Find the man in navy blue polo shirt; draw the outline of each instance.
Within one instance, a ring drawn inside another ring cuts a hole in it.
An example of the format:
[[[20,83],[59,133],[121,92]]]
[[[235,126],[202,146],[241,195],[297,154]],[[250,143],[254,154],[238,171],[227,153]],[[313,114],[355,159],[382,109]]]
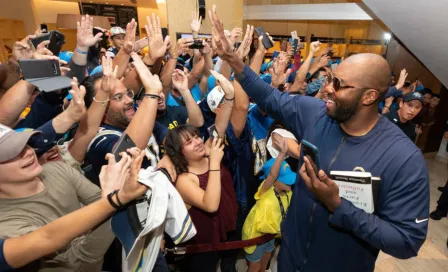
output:
[[[393,124],[377,113],[378,103],[390,86],[390,69],[387,63],[381,56],[373,54],[359,54],[352,56],[341,63],[330,77],[325,88],[326,101],[304,96],[291,96],[271,87],[261,79],[235,55],[225,38],[222,23],[213,11],[209,17],[215,30],[213,38],[216,42],[218,55],[232,67],[240,84],[248,95],[274,118],[287,123],[295,135],[316,145],[319,150],[320,170],[317,176],[306,159],[301,166],[288,213],[282,224],[283,241],[278,260],[278,271],[373,271],[379,250],[398,258],[404,259],[416,256],[426,237],[428,224],[429,194],[428,173],[421,151]],[[361,170],[381,178],[378,195],[375,199],[375,212],[369,213],[356,207],[349,201],[339,196],[339,188],[327,175],[333,170],[346,171]]]

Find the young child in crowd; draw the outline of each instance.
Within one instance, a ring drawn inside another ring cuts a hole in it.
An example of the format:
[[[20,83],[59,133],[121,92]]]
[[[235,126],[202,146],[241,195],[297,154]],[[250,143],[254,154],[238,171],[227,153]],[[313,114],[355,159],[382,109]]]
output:
[[[110,30],[110,39],[113,45],[107,49],[106,56],[113,58],[117,55],[123,45],[126,32],[123,28],[119,27],[112,27]]]
[[[279,150],[279,154],[276,158],[272,158],[264,164],[263,169],[264,174],[260,177],[264,180],[259,187],[258,192],[254,195],[257,201],[255,205],[251,210],[244,223],[242,236],[243,240],[246,240],[262,236],[265,234],[280,234],[280,223],[285,218],[290,202],[292,196],[291,187],[295,182],[296,178],[296,174],[292,172],[288,164],[284,161],[288,151],[288,145],[286,140],[279,135],[274,133],[272,137],[274,147]],[[263,244],[245,248],[246,258],[249,264],[248,272],[265,271],[275,247],[274,242],[275,238]]]

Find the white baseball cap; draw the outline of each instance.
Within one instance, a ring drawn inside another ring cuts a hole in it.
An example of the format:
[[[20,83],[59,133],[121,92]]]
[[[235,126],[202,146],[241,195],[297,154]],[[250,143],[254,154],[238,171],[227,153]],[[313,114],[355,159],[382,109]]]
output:
[[[215,110],[223,100],[225,95],[224,91],[222,90],[221,86],[216,86],[211,90],[207,96],[207,103],[209,107],[212,112],[215,112]]]
[[[125,30],[123,28],[119,27],[113,27],[110,29],[111,37],[112,37],[116,35],[122,34],[126,34]]]
[[[32,136],[36,134],[40,133],[40,131],[31,131],[17,132],[6,126],[0,124],[0,163],[8,161],[14,158],[20,154],[23,150]]]

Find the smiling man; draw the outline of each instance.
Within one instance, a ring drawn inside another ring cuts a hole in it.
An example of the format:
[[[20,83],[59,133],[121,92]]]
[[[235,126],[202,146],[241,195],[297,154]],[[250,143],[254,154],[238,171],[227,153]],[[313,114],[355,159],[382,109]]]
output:
[[[294,188],[289,210],[282,224],[282,244],[278,259],[278,271],[374,271],[375,263],[380,250],[395,257],[404,259],[416,256],[426,237],[428,224],[429,198],[428,172],[421,152],[397,127],[384,117],[378,114],[378,104],[389,88],[391,71],[388,64],[381,56],[373,54],[357,54],[344,60],[329,77],[325,90],[327,101],[305,96],[291,96],[272,87],[261,79],[234,53],[224,34],[222,23],[214,12],[209,12],[209,18],[215,30],[213,34],[219,57],[228,62],[245,92],[272,117],[287,123],[293,134],[297,137],[312,143],[319,149],[320,170],[317,177],[309,161],[301,159],[301,169]],[[335,182],[328,177],[331,171],[353,171],[359,168],[381,179],[378,185],[378,195],[374,197],[374,213],[369,213],[356,207],[352,202],[339,196],[339,189]]]
[[[393,110],[385,115],[391,122],[395,124],[414,142],[416,135],[415,130],[415,126],[412,121],[415,117],[419,114],[423,107],[424,99],[420,93],[416,92],[412,92],[405,95],[400,103],[399,109],[395,111]]]

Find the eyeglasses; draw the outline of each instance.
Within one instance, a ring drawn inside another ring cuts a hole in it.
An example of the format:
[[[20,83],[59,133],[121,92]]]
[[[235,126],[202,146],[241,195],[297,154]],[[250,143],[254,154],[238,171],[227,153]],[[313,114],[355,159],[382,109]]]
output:
[[[326,77],[326,84],[331,84],[332,82],[334,91],[337,92],[341,89],[350,88],[355,88],[367,90],[367,89],[371,89],[373,88],[360,87],[348,85],[344,85],[342,80],[340,78],[336,77],[331,73],[327,73],[329,74]]]
[[[121,102],[123,99],[124,95],[126,95],[128,97],[132,99],[134,98],[134,91],[132,90],[128,90],[124,93],[119,93],[113,96],[112,99],[113,100]]]

